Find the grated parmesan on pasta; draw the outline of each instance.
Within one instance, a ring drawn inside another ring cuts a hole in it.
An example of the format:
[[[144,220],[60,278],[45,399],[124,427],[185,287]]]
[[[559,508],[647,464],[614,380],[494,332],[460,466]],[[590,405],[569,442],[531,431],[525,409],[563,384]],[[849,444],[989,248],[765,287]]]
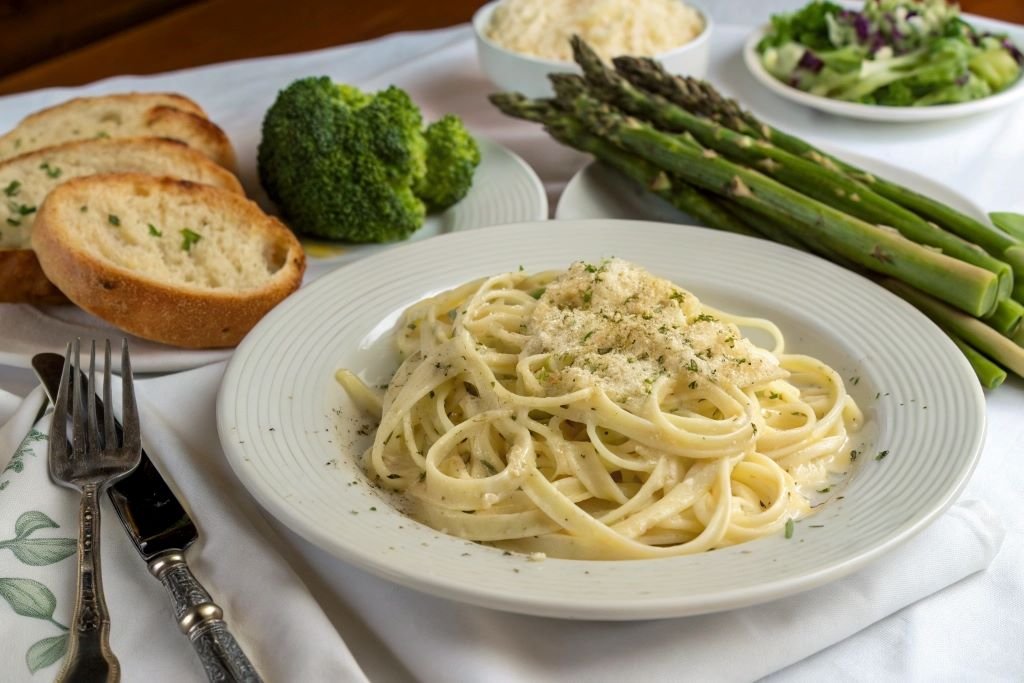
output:
[[[679,0],[504,0],[495,10],[486,31],[488,38],[506,49],[538,57],[562,61],[573,61],[568,39],[575,34],[579,35],[604,58],[609,59],[618,55],[656,56],[686,44],[698,36],[704,29],[704,22],[699,12]]]

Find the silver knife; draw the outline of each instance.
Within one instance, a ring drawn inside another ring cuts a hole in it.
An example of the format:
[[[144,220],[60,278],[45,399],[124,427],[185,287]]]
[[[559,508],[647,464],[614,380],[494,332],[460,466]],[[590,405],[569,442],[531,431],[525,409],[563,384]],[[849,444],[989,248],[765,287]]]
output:
[[[261,678],[229,630],[223,618],[223,612],[191,572],[186,562],[185,550],[198,539],[198,531],[188,514],[168,486],[143,449],[140,463],[136,469],[109,489],[109,497],[125,529],[151,572],[167,588],[179,627],[189,637],[210,681],[259,683]],[[32,365],[52,403],[59,387],[64,358],[56,353],[41,353],[33,357]],[[105,408],[97,398],[98,421],[102,422],[102,412]],[[122,425],[115,421],[119,436]]]

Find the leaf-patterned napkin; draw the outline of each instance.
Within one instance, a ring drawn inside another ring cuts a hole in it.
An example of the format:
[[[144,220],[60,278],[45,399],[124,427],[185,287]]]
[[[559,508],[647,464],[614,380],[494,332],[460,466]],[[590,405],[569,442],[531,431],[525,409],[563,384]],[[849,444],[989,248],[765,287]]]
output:
[[[30,673],[49,667],[63,658],[67,647],[67,620],[55,618],[58,600],[51,586],[67,565],[73,570],[77,545],[77,524],[59,523],[53,517],[63,517],[55,508],[59,502],[56,497],[49,503],[38,495],[40,483],[50,486],[46,457],[48,417],[43,422],[27,429],[0,475],[0,567],[0,595],[17,619],[14,629],[3,629],[10,635],[5,641],[8,651],[12,648],[23,654],[25,668]],[[11,422],[5,433],[25,424],[25,414],[36,415],[42,402],[37,392]],[[9,669],[0,677],[8,680],[20,678],[17,672]],[[9,611],[3,618],[6,623],[10,617]],[[65,605],[64,613],[71,612]]]
[[[198,524],[201,539],[186,553],[193,571],[223,609],[230,628],[267,682],[280,681],[366,681],[340,636],[313,597],[277,551],[278,540],[221,455],[215,429],[213,403],[222,365],[166,378],[136,383],[143,429],[143,441],[153,461]],[[53,681],[66,652],[75,591],[79,493],[55,484],[49,478],[47,460],[48,415],[39,420],[43,394],[36,389],[0,429],[0,606],[0,682]],[[149,574],[104,494],[101,498],[101,551],[104,587],[111,618],[110,644],[121,664],[123,680],[151,683],[207,680],[189,641],[178,630],[165,589]],[[202,392],[194,391],[196,374],[204,376]],[[114,406],[120,401],[115,387]]]

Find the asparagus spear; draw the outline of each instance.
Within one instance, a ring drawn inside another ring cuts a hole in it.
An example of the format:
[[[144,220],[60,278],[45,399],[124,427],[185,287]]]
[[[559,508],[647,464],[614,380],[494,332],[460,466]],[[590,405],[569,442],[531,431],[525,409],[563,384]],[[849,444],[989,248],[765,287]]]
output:
[[[569,113],[559,110],[552,101],[529,99],[517,93],[501,93],[490,96],[490,101],[506,115],[543,124],[548,132],[558,141],[581,151],[589,153],[708,227],[751,236],[762,237],[761,233],[751,229],[745,223],[723,208],[715,198],[676,178],[671,178],[663,170],[640,157],[624,150],[591,133]]]
[[[719,94],[710,84],[688,77],[679,77],[668,74],[660,64],[648,58],[619,57],[614,60],[615,67],[633,84],[656,93],[686,109],[712,119],[736,131],[757,137],[793,154],[803,156],[825,167],[840,171],[881,195],[929,219],[966,240],[976,244],[1010,265],[1018,278],[1024,279],[1024,243],[994,227],[986,225],[942,203],[898,184],[878,177],[831,155],[798,138],[785,133],[760,121],[750,113],[742,110],[736,102]]]
[[[974,315],[988,314],[997,306],[998,278],[990,272],[914,243],[893,231],[867,223],[799,193],[762,174],[723,159],[711,150],[700,149],[693,140],[661,132],[646,124],[622,115],[591,97],[581,95],[573,101],[577,115],[592,131],[697,186],[720,194],[778,220],[792,222],[800,226],[807,240],[819,241],[827,248],[867,269],[902,279]]]
[[[732,160],[751,166],[790,187],[833,207],[869,222],[892,227],[913,241],[942,249],[948,255],[989,270],[999,276],[999,298],[1010,297],[1013,285],[1013,274],[1009,265],[994,258],[982,249],[938,227],[896,203],[877,194],[838,170],[823,166],[774,146],[695,115],[661,97],[636,88],[620,75],[603,64],[599,56],[578,37],[571,40],[575,59],[583,70],[586,81],[573,74],[552,75],[551,79],[560,98],[570,99],[586,92],[635,116],[649,121],[662,130],[691,133],[702,145],[723,154]]]
[[[945,330],[970,363],[982,386],[987,389],[993,389],[999,386],[1005,381],[1007,374],[1004,370],[980,353],[957,336]]]
[[[1012,299],[1002,299],[999,303],[993,313],[984,317],[985,322],[1005,336],[1010,337],[1016,334],[1021,327],[1022,321],[1024,321],[1024,306]]]
[[[937,323],[986,356],[1024,378],[1024,349],[981,321],[971,317],[928,295],[904,283],[888,278],[882,284],[922,311]]]
[[[988,215],[995,226],[1017,239],[1024,240],[1024,215],[1010,212],[993,212]]]

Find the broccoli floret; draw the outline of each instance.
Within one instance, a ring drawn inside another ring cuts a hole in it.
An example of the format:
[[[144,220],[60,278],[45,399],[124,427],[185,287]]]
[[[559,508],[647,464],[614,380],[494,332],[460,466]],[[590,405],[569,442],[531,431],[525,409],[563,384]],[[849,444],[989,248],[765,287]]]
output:
[[[428,150],[435,146],[424,131],[421,112],[405,92],[395,86],[374,94],[364,93],[352,86],[335,84],[327,77],[299,79],[280,92],[264,119],[258,158],[260,182],[294,231],[323,238],[362,242],[381,242],[405,239],[422,225],[429,205],[433,207],[434,197],[421,198],[417,193],[428,175]],[[472,168],[466,177],[460,176],[461,193],[451,201],[457,201],[470,188]],[[475,144],[456,118],[452,117],[471,144]]]
[[[427,149],[426,174],[415,190],[427,205],[429,211],[439,211],[448,208],[464,197],[470,188],[475,169],[480,161],[480,153],[476,142],[460,120],[452,115],[447,115],[426,128],[425,134]]]
[[[986,82],[993,92],[998,92],[1008,87],[1020,76],[1021,68],[1010,52],[1000,45],[980,52],[971,58],[969,62],[969,67],[972,73]]]

